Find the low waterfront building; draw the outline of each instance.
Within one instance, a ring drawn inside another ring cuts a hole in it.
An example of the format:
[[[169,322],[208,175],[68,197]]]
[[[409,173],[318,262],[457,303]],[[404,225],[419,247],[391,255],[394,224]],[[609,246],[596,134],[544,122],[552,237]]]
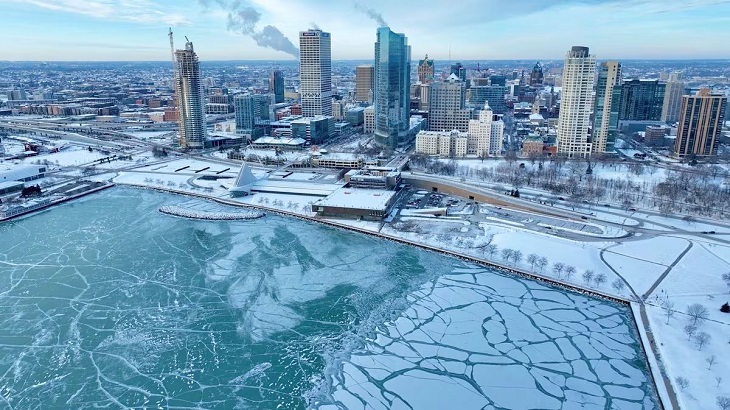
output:
[[[366,220],[381,221],[390,211],[397,197],[397,192],[389,190],[371,189],[344,187],[335,191],[326,197],[315,201],[312,205],[312,212],[316,212],[317,216],[346,218],[362,220]]]
[[[21,181],[26,182],[42,178],[44,177],[47,170],[45,166],[35,165],[25,165],[23,166],[17,166],[5,169],[0,169],[0,182],[17,181]]]

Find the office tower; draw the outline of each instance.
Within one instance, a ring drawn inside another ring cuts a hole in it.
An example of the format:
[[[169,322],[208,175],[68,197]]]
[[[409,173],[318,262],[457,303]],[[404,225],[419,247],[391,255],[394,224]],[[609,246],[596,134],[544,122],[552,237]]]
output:
[[[371,65],[360,65],[356,67],[356,101],[372,103],[374,88],[374,67]]]
[[[531,72],[529,85],[532,87],[538,87],[542,86],[544,81],[544,77],[543,70],[541,65],[538,61],[533,68],[532,72]]]
[[[712,94],[708,88],[702,88],[693,96],[684,96],[675,145],[675,154],[681,157],[690,156],[713,156],[717,154],[718,144],[725,118],[727,99],[723,94]]]
[[[678,121],[681,112],[685,85],[682,81],[681,74],[680,72],[672,72],[669,76],[666,86],[663,103],[661,121],[669,123],[673,123]]]
[[[506,77],[503,75],[491,75],[489,81],[491,86],[492,85],[506,86]]]
[[[454,74],[464,82],[466,83],[466,67],[464,67],[462,63],[458,62],[459,63],[452,64],[450,68],[450,74]]]
[[[269,124],[269,116],[270,96],[259,94],[256,95],[244,94],[234,96],[234,101],[236,120],[236,133],[246,135],[251,139],[254,139],[264,135],[266,128]]]
[[[658,80],[646,80],[634,79],[629,81],[624,81],[621,87],[621,101],[619,117],[620,121],[660,121],[661,118],[666,85]]]
[[[418,73],[418,81],[423,84],[432,83],[434,76],[434,61],[428,58],[427,53],[424,58],[425,59],[420,60],[418,66],[417,75]]]
[[[435,82],[430,85],[429,112],[428,122],[430,131],[448,131],[457,130],[465,133],[468,129],[471,111],[465,108],[465,97],[466,91],[464,82],[454,74],[451,74],[449,78],[442,82]]]
[[[618,125],[620,102],[621,63],[616,61],[601,62],[599,70],[598,79],[595,92],[594,119],[592,131],[592,152],[596,153],[613,152]],[[615,93],[619,98],[614,99]]]
[[[557,148],[558,152],[572,158],[580,158],[590,156],[592,145],[589,135],[590,115],[593,100],[592,95],[596,61],[594,55],[589,55],[589,47],[573,46],[566,55],[564,62],[562,86],[562,93],[558,123]]]
[[[383,139],[390,145],[394,147],[405,140],[409,129],[410,87],[410,71],[411,51],[404,34],[392,32],[389,27],[379,27],[377,31],[377,40],[375,44],[375,91],[374,95],[375,103],[375,135]]]
[[[176,60],[175,87],[178,101],[179,117],[179,143],[181,148],[204,148],[206,134],[203,93],[198,57],[194,51],[193,42],[187,41],[184,50],[176,50],[175,55]]]
[[[330,34],[317,29],[311,29],[307,31],[300,32],[300,92],[302,104],[302,115],[306,117],[313,117],[319,115],[332,116],[331,58],[331,41]]]
[[[487,85],[483,86],[473,86],[470,90],[470,104],[477,107],[483,107],[486,101],[487,102],[495,114],[504,114],[507,110],[507,106],[505,100],[505,95],[508,89],[505,85]]]
[[[269,84],[269,91],[274,97],[274,103],[278,104],[284,102],[284,90],[285,90],[283,73],[279,70],[274,70],[270,73]]]
[[[478,119],[472,120],[469,121],[467,136],[467,153],[471,155],[476,155],[483,158],[489,156],[490,152],[492,152],[491,145],[491,132],[493,120],[493,112],[488,103],[484,103],[483,110],[479,111]]]

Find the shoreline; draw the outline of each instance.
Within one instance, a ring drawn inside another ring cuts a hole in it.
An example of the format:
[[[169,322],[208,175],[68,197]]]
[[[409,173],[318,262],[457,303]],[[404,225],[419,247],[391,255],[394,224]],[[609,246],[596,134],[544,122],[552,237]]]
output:
[[[117,185],[114,183],[108,182],[103,185],[83,192],[59,199],[39,207],[27,210],[21,213],[13,215],[9,217],[5,218],[0,218],[0,223],[7,222],[20,217],[29,216],[37,212],[41,211],[46,210],[60,204],[92,194],[115,186]]]
[[[667,386],[663,383],[659,385],[658,381],[666,379],[655,364],[658,359],[646,341],[646,332],[651,330],[642,327],[636,319],[642,317],[635,309],[640,309],[641,305],[633,300],[591,289],[585,289],[571,283],[496,262],[490,261],[460,252],[438,248],[427,244],[375,231],[360,228],[343,223],[318,218],[257,204],[249,204],[207,195],[167,188],[126,183],[110,183],[105,185],[64,200],[52,203],[50,206],[106,189],[117,185],[139,189],[146,189],[211,201],[224,205],[240,208],[245,208],[268,212],[286,217],[291,217],[308,222],[312,222],[331,227],[343,229],[387,240],[428,250],[466,262],[493,269],[503,274],[511,275],[589,297],[620,304],[629,309],[627,313],[632,321],[637,343],[642,353],[642,357],[648,376],[651,380],[654,396],[661,410],[673,408],[670,401],[666,403]],[[200,219],[213,222],[221,220]],[[654,374],[657,369],[661,374]]]

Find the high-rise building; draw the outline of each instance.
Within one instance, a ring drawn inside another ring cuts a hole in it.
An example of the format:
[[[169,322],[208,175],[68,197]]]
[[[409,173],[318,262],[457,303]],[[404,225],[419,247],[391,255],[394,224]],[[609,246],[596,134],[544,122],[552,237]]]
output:
[[[404,34],[391,31],[389,27],[379,27],[377,31],[377,40],[375,44],[375,91],[374,95],[375,115],[375,135],[394,147],[403,142],[407,137],[409,128],[410,88],[410,71],[411,51]]]
[[[659,121],[661,120],[666,84],[658,81],[660,80],[646,80],[634,79],[629,81],[624,81],[621,87],[621,99],[619,116],[619,120],[624,121]]]
[[[590,118],[593,99],[592,93],[596,62],[595,55],[590,55],[588,47],[578,46],[573,46],[566,55],[564,63],[562,83],[562,93],[557,131],[557,152],[572,158],[580,158],[590,156],[592,145],[589,134]]]
[[[504,114],[507,110],[507,106],[505,100],[505,96],[508,89],[505,85],[486,85],[484,86],[473,86],[470,90],[470,104],[477,107],[483,107],[487,101],[495,114]]]
[[[203,90],[200,75],[200,69],[197,55],[194,51],[193,43],[188,40],[184,50],[176,50],[175,55],[176,60],[175,87],[178,101],[179,117],[179,143],[181,148],[203,148],[206,137]]]
[[[673,123],[678,121],[681,112],[685,85],[682,81],[681,74],[680,72],[672,72],[669,76],[666,86],[662,110],[661,121],[669,123]]]
[[[595,92],[594,117],[592,132],[592,153],[614,152],[615,139],[618,128],[620,97],[621,63],[616,61],[607,61],[601,63],[599,70],[598,79]]]
[[[431,83],[434,78],[434,61],[428,58],[427,53],[424,58],[425,59],[420,60],[418,66],[417,72],[418,76],[418,81],[423,84]]]
[[[696,95],[683,97],[683,101],[674,149],[676,155],[681,157],[692,156],[716,156],[720,136],[724,122],[727,99],[723,94],[712,94],[709,89],[703,88],[698,91]]]
[[[270,97],[266,95],[260,94],[253,95],[249,94],[243,94],[234,96],[234,101],[236,120],[236,129],[239,134],[247,135],[253,139],[264,135],[266,126],[268,125],[269,113]]]
[[[533,68],[532,72],[531,72],[529,85],[532,87],[538,87],[542,86],[544,81],[544,77],[543,70],[541,65],[538,61]]]
[[[429,129],[433,131],[448,131],[457,130],[461,132],[467,132],[471,115],[471,111],[465,108],[465,96],[466,92],[464,82],[453,73],[446,81],[430,83],[429,115],[428,119]]]
[[[300,32],[300,58],[299,62],[300,74],[300,92],[302,104],[302,115],[306,117],[313,117],[319,115],[332,116],[331,56],[331,41],[330,34],[317,29],[311,29],[307,31]]]
[[[479,113],[478,119],[470,120],[467,135],[468,140],[467,145],[467,152],[471,155],[476,155],[480,157],[488,157],[491,151],[491,131],[493,120],[493,112],[488,103],[485,103],[483,109]]]
[[[274,97],[274,103],[278,104],[284,102],[284,98],[285,88],[284,79],[282,71],[278,70],[274,70],[270,72],[269,85],[269,91]]]
[[[458,62],[453,64],[450,67],[450,74],[454,74],[455,75],[459,78],[465,83],[466,83],[466,68],[462,63]]]
[[[360,65],[356,67],[356,95],[355,97],[356,101],[372,103],[374,88],[374,67],[371,65]]]

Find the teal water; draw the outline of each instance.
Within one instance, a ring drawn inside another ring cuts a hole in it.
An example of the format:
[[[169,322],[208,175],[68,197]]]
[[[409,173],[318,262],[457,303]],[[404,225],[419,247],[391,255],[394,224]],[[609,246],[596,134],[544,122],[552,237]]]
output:
[[[374,408],[383,403],[385,408],[409,407],[404,394],[395,394],[381,381],[408,375],[408,369],[424,371],[445,382],[467,379],[477,398],[459,408],[481,401],[483,408],[527,408],[519,400],[507,407],[497,393],[485,388],[479,360],[459,359],[473,370],[433,369],[405,354],[388,352],[386,339],[406,345],[422,343],[409,326],[425,329],[442,318],[476,308],[476,340],[462,329],[444,330],[441,340],[430,337],[427,344],[498,356],[512,357],[507,365],[528,368],[527,375],[509,370],[518,386],[533,391],[532,398],[549,400],[547,408],[572,408],[565,403],[599,408],[654,408],[654,400],[627,312],[622,307],[505,276],[423,250],[320,225],[271,215],[259,220],[236,222],[202,222],[158,214],[159,206],[189,203],[189,199],[143,190],[116,188],[0,226],[0,408],[212,408],[221,409]],[[552,364],[543,368],[563,378],[550,381],[559,389],[524,382],[540,361]],[[556,312],[526,324],[510,307]],[[374,391],[355,394],[352,368],[370,378]],[[423,289],[448,289],[450,295],[429,293],[437,305],[424,303]],[[387,362],[395,356],[413,365],[405,370]],[[382,358],[384,365],[369,367],[360,361],[368,357]],[[566,339],[579,353],[568,353],[559,339]],[[420,387],[400,382],[399,387],[410,391]],[[587,348],[587,335],[601,345]],[[543,352],[540,359],[528,350],[532,346]],[[431,315],[413,314],[415,308],[428,310]],[[534,325],[529,338],[518,334]],[[506,337],[494,339],[500,325]],[[557,354],[544,345],[554,342]],[[527,359],[512,353],[519,348]],[[454,362],[458,355],[442,358]]]

